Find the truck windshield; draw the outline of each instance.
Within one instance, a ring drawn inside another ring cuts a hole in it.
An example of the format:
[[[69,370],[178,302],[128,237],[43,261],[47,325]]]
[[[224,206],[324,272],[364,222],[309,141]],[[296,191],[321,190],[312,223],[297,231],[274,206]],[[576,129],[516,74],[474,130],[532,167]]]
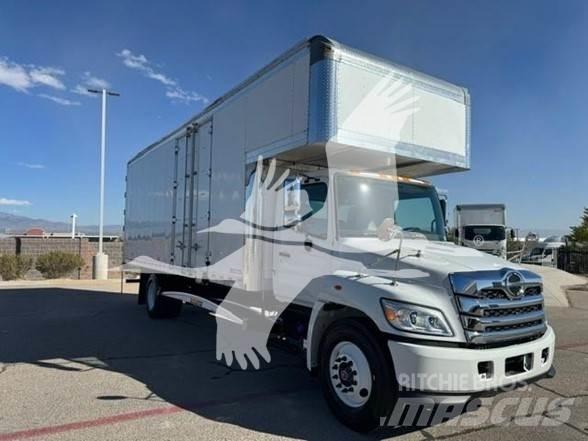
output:
[[[506,236],[504,226],[497,226],[468,226],[464,227],[464,239],[472,241],[476,236],[480,236],[486,241],[500,241],[505,240]]]
[[[376,237],[378,228],[386,218],[393,219],[395,224],[402,227],[404,231],[422,234],[425,239],[439,241],[445,240],[445,226],[439,199],[434,187],[373,178],[344,175],[338,175],[336,179],[336,213],[339,237]]]

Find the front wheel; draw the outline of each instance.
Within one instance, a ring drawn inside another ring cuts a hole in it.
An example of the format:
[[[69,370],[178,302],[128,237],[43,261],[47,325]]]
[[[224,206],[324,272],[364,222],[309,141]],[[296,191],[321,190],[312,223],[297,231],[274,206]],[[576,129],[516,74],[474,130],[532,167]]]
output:
[[[333,325],[327,332],[322,344],[320,370],[321,385],[328,404],[335,415],[341,422],[356,431],[365,432],[373,429],[380,424],[381,418],[388,417],[397,400],[398,388],[390,358],[383,349],[380,343],[369,329],[359,320],[347,319]]]
[[[146,304],[149,317],[153,319],[174,318],[180,314],[182,307],[182,303],[180,300],[174,299],[161,295],[162,288],[159,279],[156,275],[152,274],[149,278],[146,285]]]

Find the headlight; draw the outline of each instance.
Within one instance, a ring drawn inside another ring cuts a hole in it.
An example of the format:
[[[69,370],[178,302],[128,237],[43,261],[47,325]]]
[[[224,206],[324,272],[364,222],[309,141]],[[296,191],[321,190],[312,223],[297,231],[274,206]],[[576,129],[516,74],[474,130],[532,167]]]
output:
[[[382,299],[381,301],[385,316],[390,324],[398,330],[434,335],[447,336],[453,336],[453,333],[442,312],[435,309],[425,307],[401,302]]]

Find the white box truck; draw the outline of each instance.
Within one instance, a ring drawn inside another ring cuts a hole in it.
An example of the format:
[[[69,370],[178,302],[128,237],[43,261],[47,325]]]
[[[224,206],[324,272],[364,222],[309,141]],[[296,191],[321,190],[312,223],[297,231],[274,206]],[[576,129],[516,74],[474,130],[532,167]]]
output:
[[[455,206],[455,237],[459,245],[476,249],[506,259],[507,257],[507,238],[506,215],[506,208],[504,204],[464,204]]]
[[[319,35],[295,46],[162,139],[144,149],[128,162],[125,219],[125,262],[141,271],[139,301],[153,318],[176,317],[186,302],[213,311],[217,322],[217,353],[229,363],[260,365],[258,355],[267,359],[266,340],[247,340],[259,328],[300,348],[310,372],[319,376],[328,405],[342,422],[357,430],[368,430],[393,413],[403,396],[422,396],[435,402],[466,403],[478,394],[553,374],[554,334],[544,315],[541,277],[508,261],[446,242],[443,208],[435,189],[423,177],[469,169],[469,103],[468,90],[347,47]],[[398,94],[399,89],[418,105],[418,112],[403,113],[404,122],[390,132],[374,123],[390,107],[379,99]],[[233,319],[239,327],[229,339],[219,337]],[[273,179],[285,170],[287,178]]]
[[[523,248],[519,256],[519,262],[553,267],[557,267],[557,258],[558,250],[566,245],[565,238],[560,236],[550,236],[541,241],[525,241]]]

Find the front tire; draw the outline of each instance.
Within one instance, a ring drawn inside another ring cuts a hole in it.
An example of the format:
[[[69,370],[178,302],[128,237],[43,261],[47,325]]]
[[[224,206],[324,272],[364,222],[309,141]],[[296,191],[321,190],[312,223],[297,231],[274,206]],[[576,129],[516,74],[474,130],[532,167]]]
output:
[[[381,418],[389,416],[397,400],[398,389],[392,364],[389,357],[368,327],[361,320],[347,319],[336,323],[328,330],[321,347],[320,375],[323,392],[329,406],[335,415],[341,422],[355,431],[366,432],[375,428],[380,424]]]
[[[153,273],[149,278],[146,285],[146,306],[149,317],[153,319],[158,319],[175,318],[180,314],[182,307],[182,303],[180,300],[174,299],[161,295],[162,287],[159,278]]]

